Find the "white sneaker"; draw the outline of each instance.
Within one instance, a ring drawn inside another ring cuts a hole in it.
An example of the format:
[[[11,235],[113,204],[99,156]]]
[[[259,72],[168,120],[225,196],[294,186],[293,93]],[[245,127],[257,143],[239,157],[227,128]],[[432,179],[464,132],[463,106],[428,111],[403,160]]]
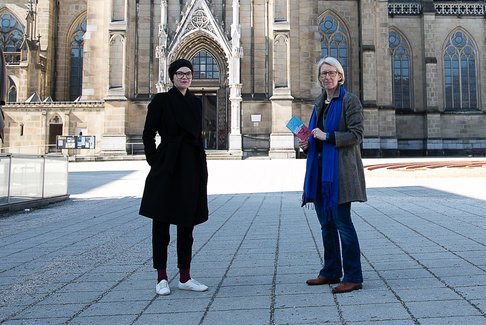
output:
[[[167,280],[161,280],[156,286],[156,293],[159,295],[168,295],[170,294],[170,290],[169,285]]]
[[[208,287],[205,285],[193,279],[191,279],[184,283],[183,283],[179,281],[178,286],[179,289],[184,290],[195,291],[202,292],[208,290]]]

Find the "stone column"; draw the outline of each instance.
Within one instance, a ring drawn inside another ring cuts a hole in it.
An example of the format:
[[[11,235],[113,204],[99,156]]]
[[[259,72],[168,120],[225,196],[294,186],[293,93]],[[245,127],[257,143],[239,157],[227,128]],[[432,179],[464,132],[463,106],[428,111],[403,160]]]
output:
[[[49,132],[49,128],[47,108],[45,108],[41,110],[40,115],[41,113],[40,128],[40,133],[41,145],[45,148],[43,154],[45,154],[49,152],[48,147],[48,143],[49,141],[48,136]]]
[[[365,0],[360,2],[361,7],[358,14],[362,16],[360,29],[361,37],[361,71],[357,72],[361,74],[362,99],[366,118],[378,123],[378,127],[372,127],[365,119],[365,137],[363,141],[363,146],[368,155],[389,156],[395,156],[398,152],[395,112],[392,102],[392,73],[391,58],[388,49],[388,35],[389,31],[388,14],[388,2],[380,1]]]
[[[436,28],[435,25],[435,9],[432,0],[424,0],[423,5],[423,41],[425,61],[425,79],[426,85],[424,102],[426,105],[426,111],[431,112],[433,111],[438,112],[438,98],[440,90],[440,86],[437,81],[438,76],[436,52],[437,47],[437,38],[435,32]]]
[[[293,98],[291,94],[290,61],[290,24],[288,20],[287,3],[277,3],[271,2],[268,12],[269,18],[269,23],[272,27],[270,31],[269,39],[273,40],[270,51],[272,60],[271,72],[272,80],[272,95],[270,99],[272,106],[272,128],[270,136],[270,144],[269,157],[275,159],[296,158],[296,153],[294,135],[287,129],[285,125],[292,115],[292,108]],[[278,19],[275,19],[275,9],[281,9],[279,15]]]
[[[294,136],[285,126],[286,122],[292,117],[292,105],[293,97],[289,95],[287,91],[278,88],[274,90],[274,94],[270,99],[272,103],[272,132],[270,136],[270,144],[269,157],[275,159],[279,159],[296,158],[296,151],[294,147]]]
[[[443,145],[441,127],[441,117],[440,113],[436,112],[427,113],[426,119],[427,125],[427,156],[443,156]]]
[[[423,0],[423,35],[425,63],[425,85],[424,100],[427,114],[426,119],[427,126],[426,155],[439,156],[443,154],[443,143],[441,133],[441,116],[439,111],[438,102],[440,87],[437,81],[438,74],[437,59],[435,56],[436,47],[435,22],[435,8],[432,0]]]
[[[101,151],[103,155],[126,155],[126,136],[125,132],[127,101],[125,100],[105,100],[104,117],[104,128],[101,143]]]
[[[87,3],[87,28],[84,38],[83,86],[81,100],[84,101],[94,101],[105,100],[103,124],[103,133],[100,140],[100,153],[105,156],[110,155],[126,155],[125,115],[127,102],[124,95],[116,91],[110,91],[109,77],[110,75],[110,34],[118,33],[123,36],[127,27],[125,22],[112,22],[112,1],[99,1],[89,0]],[[120,92],[125,92],[122,88]]]
[[[122,8],[111,8],[110,22],[109,27],[109,78],[107,92],[105,99],[127,100],[126,99],[125,95],[128,88],[125,82],[128,68],[127,67],[127,16],[126,3],[118,4],[113,1],[111,1],[112,6],[122,5]],[[114,10],[119,10],[124,13],[121,15],[114,15]]]
[[[161,14],[161,21],[159,25],[159,31],[158,36],[159,42],[156,51],[155,55],[159,60],[159,66],[158,81],[156,85],[158,92],[164,92],[168,91],[170,83],[167,77],[167,68],[168,70],[167,61],[167,42],[168,38],[167,29],[167,18],[168,20],[167,11],[167,0],[161,0],[160,6]]]
[[[229,152],[235,156],[242,157],[242,147],[241,124],[241,103],[242,99],[241,94],[241,90],[242,86],[240,78],[241,59],[243,51],[240,44],[241,33],[239,28],[241,28],[239,19],[240,9],[239,0],[233,0],[232,6],[233,20],[231,27],[231,34],[232,38],[231,43],[232,47],[231,52],[231,56],[229,59],[229,79],[231,110],[231,125],[229,137]]]
[[[83,80],[81,100],[85,101],[98,100],[105,98],[108,87],[109,65],[109,25],[110,20],[106,17],[111,17],[110,8],[110,2],[106,1],[97,1],[89,0],[87,3],[87,21],[86,32],[84,36]]]

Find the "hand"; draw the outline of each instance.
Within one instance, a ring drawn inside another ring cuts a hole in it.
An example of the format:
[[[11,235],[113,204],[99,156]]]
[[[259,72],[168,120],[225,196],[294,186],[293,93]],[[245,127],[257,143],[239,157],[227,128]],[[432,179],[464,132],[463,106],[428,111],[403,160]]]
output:
[[[308,148],[308,142],[307,138],[306,140],[300,140],[299,138],[299,147],[304,151],[306,151]]]
[[[314,138],[318,139],[322,141],[325,141],[327,139],[326,134],[321,129],[317,128],[316,128],[311,131],[311,132]]]

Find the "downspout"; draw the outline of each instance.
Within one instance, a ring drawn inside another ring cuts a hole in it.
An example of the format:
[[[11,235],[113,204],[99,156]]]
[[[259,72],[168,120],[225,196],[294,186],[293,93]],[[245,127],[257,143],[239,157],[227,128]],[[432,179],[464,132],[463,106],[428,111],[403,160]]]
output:
[[[58,28],[57,28],[59,20],[59,9],[60,3],[59,1],[55,1],[54,10],[54,19],[53,26],[54,24],[53,41],[53,50],[54,56],[53,65],[54,77],[51,85],[50,94],[53,98],[54,102],[55,101],[57,100],[56,95],[57,83],[58,71],[57,73],[58,51]]]
[[[363,47],[362,40],[362,34],[361,5],[361,1],[357,0],[358,6],[358,29],[359,33],[358,34],[359,54],[359,68],[360,66],[359,73],[359,97],[361,101],[362,103],[363,101],[363,73],[362,75],[363,67],[363,56],[362,45]]]
[[[361,0],[358,0],[358,16],[358,33],[359,55],[359,68],[360,66],[359,73],[359,97],[361,102],[363,103],[363,72],[362,74],[363,68],[363,56],[362,45],[363,47],[362,40],[362,33],[361,4]],[[364,144],[364,136],[363,134],[363,139],[360,144],[360,149],[361,153],[363,153],[364,147],[363,142]]]
[[[150,43],[149,52],[149,70],[150,72],[148,78],[149,76],[149,98],[150,98],[152,94],[152,90],[153,84],[152,86],[153,76],[153,71],[154,51],[153,42],[154,16],[154,0],[151,0],[150,6],[150,27],[149,25],[150,31],[149,38],[150,40],[149,45]]]
[[[265,7],[264,11],[265,13],[264,18],[264,22],[265,44],[265,67],[264,90],[267,97],[269,97],[269,91],[270,93],[269,86],[270,82],[269,63],[269,41],[270,43],[269,34],[269,23],[268,19],[269,15],[269,11],[268,0],[265,1]]]
[[[254,61],[255,55],[254,50],[255,52],[254,43],[254,0],[251,1],[250,16],[250,22],[251,30],[250,41],[251,39],[250,47],[251,59],[250,57],[251,63],[251,68],[250,66],[251,74],[251,95],[252,99],[254,97],[255,89],[255,66]]]
[[[135,64],[134,75],[134,89],[135,97],[139,96],[138,95],[138,64],[139,60],[138,56],[139,42],[138,32],[139,26],[139,18],[140,6],[139,1],[141,0],[136,0],[136,7],[135,28],[135,34],[134,38],[135,46],[134,52],[135,50],[134,60]]]

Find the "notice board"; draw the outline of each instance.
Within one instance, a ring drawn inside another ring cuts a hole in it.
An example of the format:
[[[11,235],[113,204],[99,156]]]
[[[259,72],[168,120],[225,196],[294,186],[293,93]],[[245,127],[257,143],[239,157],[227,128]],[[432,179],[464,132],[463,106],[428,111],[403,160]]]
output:
[[[95,136],[57,136],[56,143],[56,147],[59,149],[94,149],[95,147]]]

